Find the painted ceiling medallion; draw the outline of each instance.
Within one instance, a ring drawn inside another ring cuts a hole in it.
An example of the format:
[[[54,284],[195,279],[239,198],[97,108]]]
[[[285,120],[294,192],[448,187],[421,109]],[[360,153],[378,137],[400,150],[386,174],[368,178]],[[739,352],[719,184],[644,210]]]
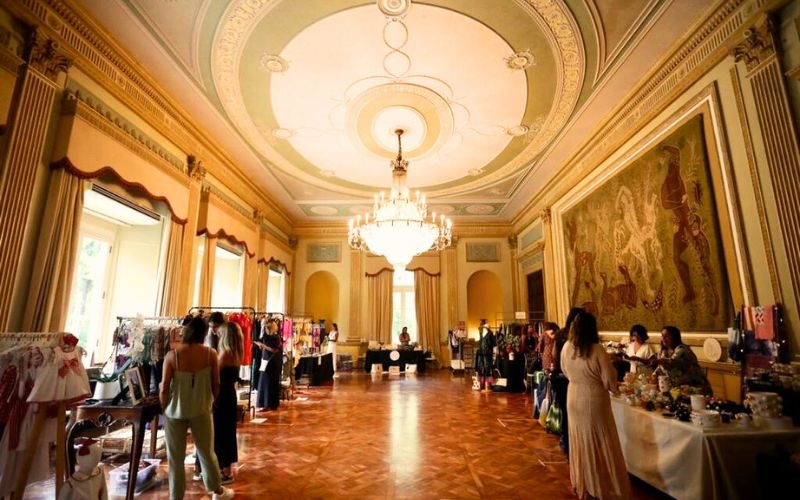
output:
[[[377,0],[377,5],[380,11],[385,15],[391,17],[399,17],[407,14],[411,4],[411,0]]]
[[[278,55],[270,54],[265,54],[262,58],[260,62],[261,67],[271,72],[276,73],[287,71],[289,67],[289,63]]]
[[[530,50],[526,50],[521,52],[518,52],[512,56],[507,57],[505,60],[509,68],[516,70],[524,70],[531,66],[531,65],[535,64],[535,59],[533,55]]]

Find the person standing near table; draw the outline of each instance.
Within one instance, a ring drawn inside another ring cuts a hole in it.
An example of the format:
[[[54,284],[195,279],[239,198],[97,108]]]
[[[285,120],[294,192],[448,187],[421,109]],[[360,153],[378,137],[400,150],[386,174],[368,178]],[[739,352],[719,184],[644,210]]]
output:
[[[328,334],[328,340],[327,353],[330,353],[332,356],[332,360],[333,370],[335,374],[337,370],[337,348],[336,348],[339,337],[338,327],[337,323],[332,323],[332,330]]]
[[[399,341],[402,347],[406,347],[409,346],[410,342],[410,334],[408,333],[408,329],[405,325],[402,329],[401,333],[399,335]]]
[[[591,313],[581,312],[575,319],[571,329],[569,339],[563,346],[560,365],[569,382],[567,394],[567,409],[570,416],[569,431],[569,457],[570,479],[578,498],[616,499],[629,499],[631,494],[630,483],[612,410],[609,392],[618,394],[616,371],[608,355],[600,344],[596,320]]]
[[[214,434],[212,416],[212,403],[219,391],[219,367],[216,352],[203,344],[209,326],[203,318],[194,317],[185,325],[181,346],[167,354],[164,363],[162,382],[159,397],[166,418],[165,427],[165,438],[167,450],[170,500],[182,500],[185,493],[185,464],[187,433],[191,429],[195,447],[204,471],[203,478],[206,489],[213,492],[213,500],[234,498],[233,490],[222,486],[220,469],[213,447]]]

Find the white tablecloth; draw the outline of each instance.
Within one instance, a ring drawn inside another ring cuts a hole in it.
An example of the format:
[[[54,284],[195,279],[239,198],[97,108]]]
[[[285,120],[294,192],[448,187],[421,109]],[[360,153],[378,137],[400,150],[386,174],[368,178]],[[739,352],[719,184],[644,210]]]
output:
[[[764,430],[753,427],[743,428],[736,423],[724,424],[716,428],[704,428],[672,418],[664,418],[660,412],[648,412],[640,408],[628,405],[619,399],[612,398],[612,408],[628,470],[632,474],[679,500],[687,499],[762,499],[756,469],[757,454],[775,451],[777,446],[787,450],[796,450],[800,441],[800,428],[791,428],[783,430]]]

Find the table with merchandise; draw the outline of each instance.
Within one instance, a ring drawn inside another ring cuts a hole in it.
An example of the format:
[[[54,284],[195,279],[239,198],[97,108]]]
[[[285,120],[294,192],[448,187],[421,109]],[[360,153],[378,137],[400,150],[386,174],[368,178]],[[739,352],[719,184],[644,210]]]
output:
[[[648,411],[641,407],[629,404],[625,399],[614,397],[612,401],[612,408],[626,464],[630,473],[677,499],[755,499],[764,497],[756,464],[759,459],[774,453],[800,449],[800,428],[791,426],[791,420],[787,419],[772,427],[763,427],[748,419],[743,421],[733,420],[729,423],[715,423],[709,426],[665,417],[661,411]]]

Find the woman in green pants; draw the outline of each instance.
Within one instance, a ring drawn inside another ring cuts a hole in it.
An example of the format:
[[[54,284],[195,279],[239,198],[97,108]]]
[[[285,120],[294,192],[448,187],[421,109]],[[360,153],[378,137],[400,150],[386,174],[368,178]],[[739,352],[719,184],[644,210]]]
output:
[[[197,453],[204,472],[203,477],[206,489],[213,492],[212,499],[233,499],[233,490],[222,486],[220,469],[213,448],[214,437],[212,414],[212,404],[219,390],[220,383],[217,353],[203,343],[209,327],[202,318],[194,317],[185,325],[180,347],[168,353],[164,362],[162,386],[160,390],[160,400],[166,418],[165,433],[169,473],[170,500],[182,500],[185,492],[185,463],[187,432],[191,429]]]

